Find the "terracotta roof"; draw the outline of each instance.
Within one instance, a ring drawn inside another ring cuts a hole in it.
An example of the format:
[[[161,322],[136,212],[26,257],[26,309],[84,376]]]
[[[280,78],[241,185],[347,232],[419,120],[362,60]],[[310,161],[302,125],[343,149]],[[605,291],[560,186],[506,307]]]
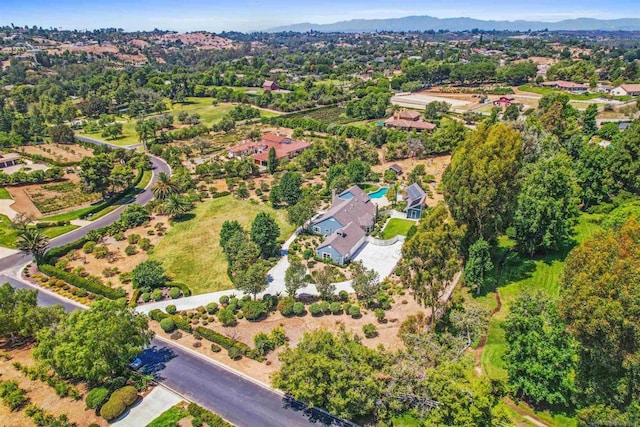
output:
[[[384,121],[384,124],[388,126],[400,128],[411,128],[423,130],[432,130],[436,128],[436,125],[432,123],[420,120],[413,121],[411,120],[396,119],[392,117]]]
[[[398,118],[401,119],[406,120],[410,120],[414,121],[420,118],[421,115],[420,112],[412,110],[405,110],[400,112],[399,111]]]
[[[267,161],[268,152],[271,147],[275,148],[277,158],[284,158],[295,152],[304,150],[312,144],[306,141],[292,140],[290,137],[271,134],[265,134],[260,141],[257,142],[246,140],[234,146],[227,148],[228,152],[235,154],[246,152],[253,152],[255,159]]]
[[[326,238],[322,244],[318,246],[318,250],[324,247],[330,246],[343,256],[345,256],[354,249],[356,245],[366,234],[355,222],[351,222],[345,226],[339,229],[334,233]]]
[[[253,157],[254,159],[263,161],[267,161],[268,157],[268,152],[272,146],[275,148],[276,158],[281,159],[287,157],[292,153],[304,150],[312,145],[311,143],[304,141],[293,141],[290,143],[276,144],[266,143],[268,147],[262,152],[254,154]]]
[[[620,86],[627,92],[630,93],[636,93],[640,92],[640,84],[624,84]]]

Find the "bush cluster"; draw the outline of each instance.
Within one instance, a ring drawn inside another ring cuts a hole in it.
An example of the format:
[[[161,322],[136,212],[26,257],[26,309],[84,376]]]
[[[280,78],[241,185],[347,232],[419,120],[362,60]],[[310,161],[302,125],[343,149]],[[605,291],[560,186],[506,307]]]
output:
[[[152,320],[159,322],[166,318],[171,318],[175,323],[178,329],[191,333],[192,332],[192,328],[188,321],[183,318],[179,316],[174,316],[165,313],[158,309],[154,309],[149,312],[148,315]]]
[[[241,354],[251,358],[256,359],[256,356],[249,346],[243,343],[232,338],[228,337],[210,329],[204,327],[199,326],[195,330],[200,336],[228,350],[233,347],[237,348],[241,353]]]
[[[80,396],[80,392],[71,384],[50,374],[49,373],[48,369],[43,366],[28,367],[18,362],[14,362],[12,366],[32,380],[38,380],[45,383],[54,389],[56,394],[61,397],[66,397],[68,396],[74,399],[78,399]]]
[[[210,427],[232,427],[232,425],[223,420],[220,416],[210,411],[205,409],[194,403],[190,403],[187,409],[188,413],[193,417],[192,424],[194,426],[202,426],[204,423]]]
[[[39,266],[39,270],[43,273],[49,276],[55,276],[61,279],[71,285],[95,294],[100,295],[113,300],[124,297],[126,293],[124,289],[117,289],[111,288],[96,282],[65,271],[48,264],[43,264]]]
[[[125,386],[113,392],[108,401],[104,404],[100,410],[100,414],[105,420],[110,421],[120,416],[126,409],[129,406],[136,402],[139,397],[135,388],[131,386]]]
[[[4,381],[0,383],[0,397],[5,405],[9,407],[11,411],[16,411],[26,404],[28,400],[26,396],[25,391],[19,387],[17,381]]]
[[[99,410],[102,405],[106,402],[109,397],[110,393],[108,389],[104,387],[95,387],[88,392],[85,399],[86,406],[91,409]]]

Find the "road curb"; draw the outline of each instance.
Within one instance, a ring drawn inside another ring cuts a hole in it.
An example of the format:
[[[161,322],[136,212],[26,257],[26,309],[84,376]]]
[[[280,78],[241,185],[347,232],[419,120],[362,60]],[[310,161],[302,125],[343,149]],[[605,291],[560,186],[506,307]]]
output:
[[[177,346],[202,360],[217,366],[231,373],[257,385],[267,390],[275,393],[283,397],[285,396],[285,393],[280,390],[274,388],[269,385],[246,374],[228,366],[214,359],[208,357],[182,344],[155,334],[155,338],[165,343]]]

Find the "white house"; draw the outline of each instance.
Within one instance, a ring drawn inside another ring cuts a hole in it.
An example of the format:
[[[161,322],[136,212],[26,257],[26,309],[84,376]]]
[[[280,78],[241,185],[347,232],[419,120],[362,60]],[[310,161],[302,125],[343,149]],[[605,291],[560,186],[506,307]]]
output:
[[[611,90],[611,95],[618,96],[640,96],[640,84],[623,84]]]

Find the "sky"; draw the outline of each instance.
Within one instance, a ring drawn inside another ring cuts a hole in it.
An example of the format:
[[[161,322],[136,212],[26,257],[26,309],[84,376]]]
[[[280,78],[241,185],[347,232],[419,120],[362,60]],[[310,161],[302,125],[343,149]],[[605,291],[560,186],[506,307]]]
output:
[[[0,0],[0,25],[56,27],[63,29],[90,29],[110,27],[122,28],[127,31],[159,29],[181,31],[256,31],[284,25],[306,22],[321,24],[353,19],[395,18],[413,15],[428,15],[441,18],[454,17],[470,17],[479,19],[556,21],[581,17],[604,19],[629,18],[640,18],[639,0],[417,0],[410,1],[388,0],[169,0]]]

